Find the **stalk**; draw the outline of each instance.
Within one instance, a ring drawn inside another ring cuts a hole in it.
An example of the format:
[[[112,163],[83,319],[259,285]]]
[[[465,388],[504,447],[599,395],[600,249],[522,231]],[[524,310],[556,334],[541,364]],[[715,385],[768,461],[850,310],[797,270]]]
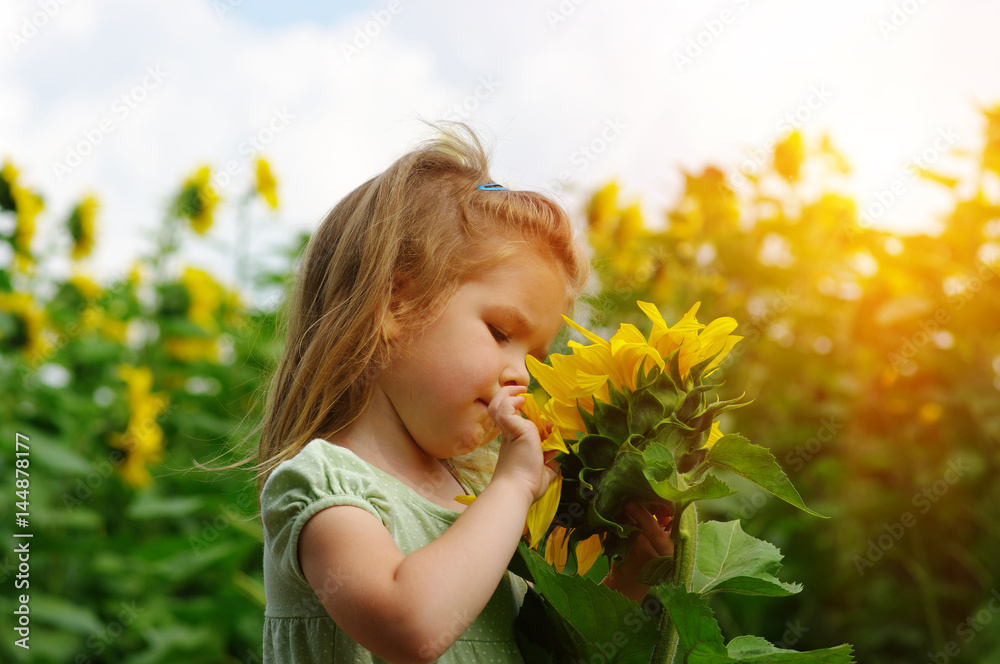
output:
[[[690,591],[696,562],[698,527],[697,509],[695,503],[690,503],[682,511],[672,532],[675,547],[674,554],[675,563],[670,582]],[[660,625],[660,637],[652,657],[651,664],[673,664],[679,642],[678,631],[665,606]]]

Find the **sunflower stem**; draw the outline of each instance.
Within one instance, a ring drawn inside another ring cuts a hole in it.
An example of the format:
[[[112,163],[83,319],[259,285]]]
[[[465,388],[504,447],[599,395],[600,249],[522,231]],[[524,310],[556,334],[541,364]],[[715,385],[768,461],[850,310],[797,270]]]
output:
[[[690,591],[695,567],[697,548],[698,524],[697,508],[693,502],[684,508],[675,522],[678,526],[672,531],[675,547],[674,558],[675,562],[671,582]],[[671,618],[668,610],[664,607],[661,619],[659,640],[653,652],[651,664],[673,664],[679,642],[679,633]]]

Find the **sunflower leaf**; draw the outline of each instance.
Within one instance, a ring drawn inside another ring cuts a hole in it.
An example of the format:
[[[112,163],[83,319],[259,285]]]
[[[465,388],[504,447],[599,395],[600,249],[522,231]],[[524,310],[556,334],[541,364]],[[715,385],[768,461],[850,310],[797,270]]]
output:
[[[800,592],[802,588],[800,584],[782,582],[773,575],[780,569],[782,556],[777,547],[765,541],[754,538],[742,531],[739,520],[725,522],[709,521],[701,523],[699,527],[699,542],[692,587],[697,593],[731,592],[736,594],[768,596],[786,596]]]
[[[639,583],[652,586],[661,584],[669,580],[674,568],[674,556],[663,556],[654,558],[643,565],[641,569],[637,580]]]
[[[548,623],[548,629],[527,629],[524,623],[519,625],[519,641],[526,636],[536,645],[529,650],[535,655],[547,647],[555,649],[553,661],[605,661],[620,664],[646,664],[658,637],[659,604],[647,602],[640,606],[619,593],[583,577],[559,574],[536,552],[521,543],[518,547],[518,554],[530,570],[540,602],[533,600],[531,608],[533,622],[542,619],[541,608]],[[552,634],[557,637],[551,640],[545,639],[545,634]],[[543,658],[528,661],[545,661]],[[613,653],[608,647],[614,645]]]
[[[732,639],[725,649],[725,653],[719,653],[716,644],[699,643],[689,652],[685,662],[689,664],[854,664],[852,647],[847,644],[832,648],[803,652],[778,648],[762,638],[753,636],[741,636]]]
[[[663,417],[665,408],[663,403],[649,389],[633,392],[629,397],[629,407],[627,415],[627,427],[630,434],[644,435],[658,423]]]
[[[745,438],[737,434],[728,434],[719,439],[707,453],[705,462],[716,467],[728,469],[752,481],[774,495],[808,513],[823,518],[828,518],[806,507],[797,491],[778,464],[773,455],[765,448],[752,444]]]

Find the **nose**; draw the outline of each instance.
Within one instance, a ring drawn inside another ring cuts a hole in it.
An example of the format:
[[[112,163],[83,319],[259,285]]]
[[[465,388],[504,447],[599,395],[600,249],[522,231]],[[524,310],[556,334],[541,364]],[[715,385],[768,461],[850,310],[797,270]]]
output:
[[[508,362],[501,373],[500,382],[501,386],[518,385],[527,387],[530,381],[530,376],[524,358],[520,357],[512,360]]]

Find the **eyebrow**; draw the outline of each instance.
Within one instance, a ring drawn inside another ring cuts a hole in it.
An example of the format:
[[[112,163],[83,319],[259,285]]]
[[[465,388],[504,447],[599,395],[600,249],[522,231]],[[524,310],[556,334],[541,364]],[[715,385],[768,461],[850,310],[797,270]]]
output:
[[[508,323],[523,328],[530,328],[531,324],[527,318],[518,308],[508,305],[495,305],[493,308],[496,314],[506,319]]]
[[[515,326],[523,330],[533,330],[533,327],[528,319],[521,310],[513,306],[509,305],[498,304],[493,306],[493,312],[500,317],[506,319],[507,324]],[[542,348],[534,349],[530,354],[535,355],[540,359],[544,359],[549,353],[549,346]]]

